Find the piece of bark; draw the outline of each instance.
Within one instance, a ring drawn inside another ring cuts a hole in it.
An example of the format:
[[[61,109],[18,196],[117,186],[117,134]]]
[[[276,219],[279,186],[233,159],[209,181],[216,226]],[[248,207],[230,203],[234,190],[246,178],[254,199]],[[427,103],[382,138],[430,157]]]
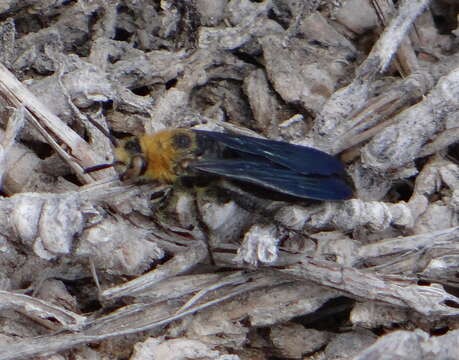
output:
[[[302,325],[293,323],[286,323],[288,324],[278,325],[272,328],[270,333],[270,337],[275,349],[275,353],[286,358],[293,359],[301,359],[303,354],[310,354],[322,348],[329,340],[331,334],[312,329],[305,329]]]

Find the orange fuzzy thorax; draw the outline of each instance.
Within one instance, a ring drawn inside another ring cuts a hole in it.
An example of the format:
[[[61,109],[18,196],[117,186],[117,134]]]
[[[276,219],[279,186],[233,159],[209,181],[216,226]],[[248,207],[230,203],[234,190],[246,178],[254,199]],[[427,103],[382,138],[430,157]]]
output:
[[[158,133],[151,135],[146,135],[139,137],[140,143],[147,160],[147,169],[142,178],[148,180],[154,180],[163,183],[171,183],[175,181],[179,175],[177,173],[183,162],[193,156],[194,150],[197,146],[194,133],[188,130],[181,130],[176,129],[172,130],[164,130]],[[190,139],[190,143],[188,147],[179,148],[174,140],[178,135],[182,135]]]
[[[196,159],[196,152],[198,148],[196,136],[194,132],[182,129],[176,129],[174,130],[165,130],[155,134],[126,138],[115,149],[115,168],[121,175],[124,180],[152,182],[157,182],[166,184],[175,182],[178,177],[185,174],[188,162]]]
[[[172,142],[173,130],[167,130],[151,135],[145,135],[140,137],[140,143],[147,160],[147,169],[142,177],[151,180],[155,180],[164,183],[171,183],[175,181],[177,177],[174,167],[175,167],[178,154]]]

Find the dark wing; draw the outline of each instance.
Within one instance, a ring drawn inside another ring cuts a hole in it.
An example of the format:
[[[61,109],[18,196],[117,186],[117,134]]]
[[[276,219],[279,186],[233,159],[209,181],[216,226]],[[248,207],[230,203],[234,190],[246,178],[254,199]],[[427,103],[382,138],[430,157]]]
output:
[[[340,174],[344,173],[344,166],[338,159],[326,153],[316,149],[304,146],[296,145],[285,142],[251,137],[239,135],[232,135],[210,131],[198,130],[192,130],[197,133],[208,137],[238,152],[243,153],[250,154],[262,157],[298,173],[306,175],[314,174],[317,175],[326,175]]]
[[[223,177],[255,184],[278,192],[300,198],[322,200],[341,200],[349,198],[353,195],[349,186],[341,179],[337,177],[317,176],[309,176],[303,175],[291,170],[272,166],[268,163],[239,160],[212,160],[210,161],[200,161],[189,164],[190,167],[199,171],[222,176]]]

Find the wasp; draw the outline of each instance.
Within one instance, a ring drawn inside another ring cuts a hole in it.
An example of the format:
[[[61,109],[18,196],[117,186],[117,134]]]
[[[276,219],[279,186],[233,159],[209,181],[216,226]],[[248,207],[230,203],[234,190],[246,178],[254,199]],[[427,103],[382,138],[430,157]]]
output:
[[[102,164],[86,169],[86,173],[114,166],[123,182],[154,182],[162,184],[173,184],[184,178],[219,177],[291,197],[295,199],[332,200],[343,200],[352,197],[352,190],[345,178],[345,170],[343,164],[337,158],[317,149],[273,140],[194,129],[169,129],[151,135],[135,136],[122,139],[115,149],[115,162],[108,164]]]
[[[328,200],[343,200],[352,197],[352,189],[344,178],[345,171],[342,163],[336,158],[322,151],[310,147],[292,144],[282,141],[264,139],[241,135],[234,135],[210,131],[190,129],[169,129],[150,135],[134,136],[123,139],[115,148],[115,162],[108,164],[102,164],[86,169],[86,173],[114,166],[123,182],[156,182],[162,184],[172,184],[183,177],[220,177],[242,183],[252,184],[258,187],[299,199]]]

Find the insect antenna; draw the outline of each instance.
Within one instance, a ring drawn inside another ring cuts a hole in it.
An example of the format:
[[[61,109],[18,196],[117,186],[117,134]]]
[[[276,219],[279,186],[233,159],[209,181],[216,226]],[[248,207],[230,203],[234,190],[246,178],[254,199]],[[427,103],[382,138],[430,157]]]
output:
[[[116,138],[115,138],[103,127],[96,121],[90,116],[87,116],[88,121],[94,126],[104,135],[110,140],[112,144],[116,147],[118,146],[118,142]]]
[[[113,145],[114,147],[118,147],[118,142],[109,132],[90,116],[87,116],[88,121],[94,126],[104,135],[108,138]],[[83,170],[86,174],[105,169],[115,166],[117,162],[116,161],[111,163],[100,164],[86,168]]]
[[[116,162],[112,162],[114,163],[97,164],[99,165],[92,166],[84,169],[84,173],[90,173],[101,170],[109,168],[115,166]]]

